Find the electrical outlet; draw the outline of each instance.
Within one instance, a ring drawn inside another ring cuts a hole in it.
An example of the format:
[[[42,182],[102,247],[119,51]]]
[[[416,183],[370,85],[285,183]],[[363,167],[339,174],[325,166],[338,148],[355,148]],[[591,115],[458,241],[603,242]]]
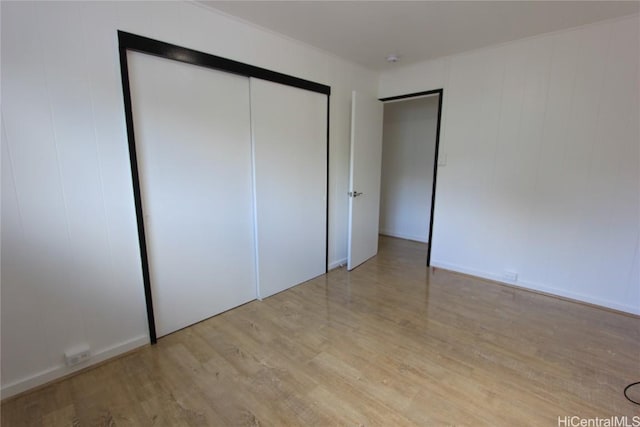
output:
[[[512,282],[516,282],[518,277],[518,275],[516,272],[510,271],[506,271],[506,269],[503,273],[503,276],[506,281]]]
[[[68,351],[64,353],[65,361],[67,366],[71,366],[79,364],[85,362],[91,358],[91,354],[89,346],[83,346],[77,347]]]

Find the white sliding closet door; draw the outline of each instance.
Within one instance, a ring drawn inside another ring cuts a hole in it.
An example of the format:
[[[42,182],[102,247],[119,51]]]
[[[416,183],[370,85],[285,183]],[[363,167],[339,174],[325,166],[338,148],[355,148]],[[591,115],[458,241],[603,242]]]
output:
[[[150,271],[150,276],[157,335],[162,336],[254,299],[256,295],[255,254],[251,156],[250,100],[248,78],[138,53],[128,53],[128,57],[134,124]]]
[[[327,102],[328,96],[321,94],[262,80],[251,78],[251,110],[254,147],[258,273],[258,296],[264,298],[325,273],[326,267]]]

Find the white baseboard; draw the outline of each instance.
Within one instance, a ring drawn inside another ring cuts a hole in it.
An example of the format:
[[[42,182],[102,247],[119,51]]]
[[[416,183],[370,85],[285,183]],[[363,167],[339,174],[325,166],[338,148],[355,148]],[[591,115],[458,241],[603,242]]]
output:
[[[640,315],[640,307],[636,307],[615,302],[566,290],[531,282],[518,280],[514,282],[505,280],[501,275],[493,273],[472,269],[449,263],[437,260],[431,260],[431,266],[453,271],[478,277],[509,285],[510,286],[536,291],[580,302],[591,304],[624,312],[636,315]]]
[[[328,266],[328,270],[332,270],[343,266],[347,264],[347,259],[345,258],[342,259],[330,262]]]
[[[428,238],[423,236],[407,234],[397,232],[384,229],[379,230],[379,234],[392,237],[424,243],[428,243]]]
[[[55,366],[35,374],[2,386],[0,393],[0,398],[4,399],[15,395],[65,376],[119,355],[145,345],[149,343],[149,336],[140,336],[108,348],[99,351],[93,354],[91,358],[86,362],[70,367],[63,364]]]

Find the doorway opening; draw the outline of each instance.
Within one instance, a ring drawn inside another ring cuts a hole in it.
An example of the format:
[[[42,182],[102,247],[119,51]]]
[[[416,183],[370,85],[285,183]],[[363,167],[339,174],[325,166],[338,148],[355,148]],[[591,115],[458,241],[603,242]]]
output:
[[[379,234],[427,243],[426,265],[430,267],[433,232],[437,174],[439,151],[443,89],[434,90],[379,99],[384,103],[384,114]]]

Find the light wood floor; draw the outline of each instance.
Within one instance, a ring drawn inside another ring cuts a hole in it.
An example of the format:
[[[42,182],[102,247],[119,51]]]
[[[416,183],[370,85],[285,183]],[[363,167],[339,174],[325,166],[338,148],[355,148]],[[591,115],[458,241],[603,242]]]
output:
[[[383,425],[558,426],[558,416],[603,417],[640,414],[639,408],[626,400],[621,392],[626,384],[640,380],[640,319],[515,289],[447,271],[424,268],[425,245],[382,237],[380,255],[349,274],[343,268],[260,302],[255,301],[158,340],[158,345],[145,348],[84,373],[2,404],[2,426],[128,425],[133,426],[319,425]]]

